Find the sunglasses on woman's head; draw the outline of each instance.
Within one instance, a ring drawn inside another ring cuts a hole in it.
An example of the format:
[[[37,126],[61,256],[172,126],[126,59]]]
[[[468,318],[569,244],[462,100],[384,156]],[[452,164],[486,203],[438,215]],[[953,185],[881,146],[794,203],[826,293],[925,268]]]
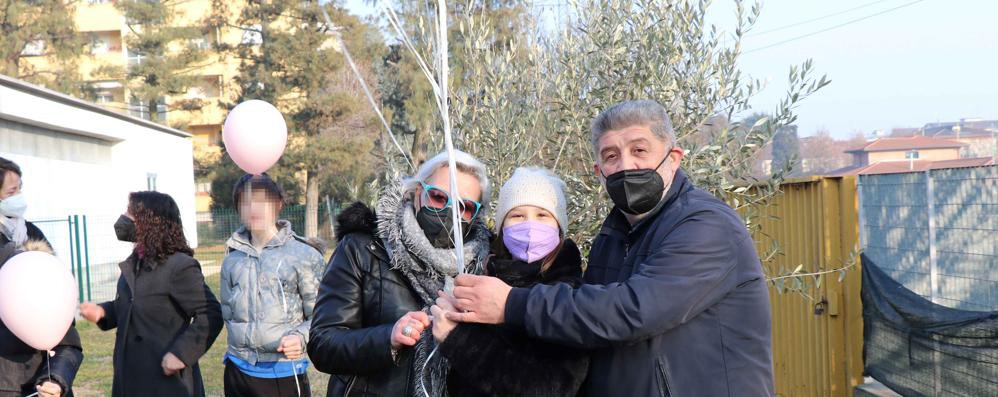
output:
[[[442,212],[450,208],[452,200],[448,192],[435,186],[420,182],[423,188],[422,199],[422,206],[430,210],[437,212]],[[463,199],[459,204],[458,208],[463,220],[468,221],[475,218],[481,209],[481,203],[468,199]]]

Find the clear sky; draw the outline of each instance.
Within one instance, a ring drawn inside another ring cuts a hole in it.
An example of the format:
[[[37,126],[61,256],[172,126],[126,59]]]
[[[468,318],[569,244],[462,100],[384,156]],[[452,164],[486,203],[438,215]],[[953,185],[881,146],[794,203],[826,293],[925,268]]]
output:
[[[768,79],[769,85],[756,99],[758,110],[773,110],[784,92],[789,66],[811,57],[817,72],[828,75],[833,83],[798,107],[800,135],[805,136],[824,128],[837,137],[847,137],[858,131],[868,133],[880,129],[917,126],[936,121],[956,121],[962,118],[998,119],[998,0],[769,0],[763,2],[762,14],[751,36],[745,39],[743,47],[748,52],[741,57],[742,70],[757,78]],[[715,0],[709,18],[721,28],[733,26],[734,8],[731,1]],[[368,15],[374,11],[361,0],[346,0],[347,7],[354,13]],[[545,14],[547,23],[554,23],[552,7],[535,7],[536,12]],[[564,2],[559,0],[539,0],[543,5]],[[779,44],[812,33],[806,37]]]

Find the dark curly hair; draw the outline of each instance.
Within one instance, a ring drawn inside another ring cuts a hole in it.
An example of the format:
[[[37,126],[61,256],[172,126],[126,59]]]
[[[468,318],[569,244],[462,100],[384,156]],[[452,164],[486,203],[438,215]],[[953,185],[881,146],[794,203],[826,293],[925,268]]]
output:
[[[183,232],[179,209],[175,201],[168,195],[153,191],[132,192],[129,196],[128,212],[133,216],[136,227],[136,251],[145,258],[152,258],[146,263],[151,269],[175,253],[180,252],[193,256],[193,251],[189,246]]]

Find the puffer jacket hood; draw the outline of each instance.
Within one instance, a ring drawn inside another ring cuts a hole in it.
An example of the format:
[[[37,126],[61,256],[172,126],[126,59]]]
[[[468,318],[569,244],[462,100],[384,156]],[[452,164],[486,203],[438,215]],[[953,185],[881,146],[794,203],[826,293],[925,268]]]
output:
[[[320,278],[325,270],[324,258],[318,249],[294,233],[289,222],[281,219],[278,223],[278,233],[259,252],[252,244],[248,230],[244,226],[234,233],[227,243],[229,251],[222,264],[220,291],[223,317],[228,330],[228,353],[252,363],[282,361],[285,355],[276,351],[281,338],[287,335],[299,335],[303,340],[303,347],[308,341],[312,316]]]

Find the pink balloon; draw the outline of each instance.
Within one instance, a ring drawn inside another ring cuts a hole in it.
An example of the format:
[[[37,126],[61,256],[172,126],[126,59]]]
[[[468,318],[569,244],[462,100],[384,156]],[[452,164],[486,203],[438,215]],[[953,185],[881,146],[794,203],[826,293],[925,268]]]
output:
[[[40,350],[51,350],[62,340],[72,324],[77,306],[77,289],[73,276],[57,258],[48,253],[29,251],[17,255],[9,259],[0,269],[0,318],[10,331],[26,344]]]
[[[287,142],[287,126],[282,114],[272,105],[264,101],[258,100],[249,100],[241,103],[231,110],[226,118],[223,128],[222,135],[226,150],[234,162],[242,169],[250,174],[259,175],[266,171],[278,161],[283,153]]]

